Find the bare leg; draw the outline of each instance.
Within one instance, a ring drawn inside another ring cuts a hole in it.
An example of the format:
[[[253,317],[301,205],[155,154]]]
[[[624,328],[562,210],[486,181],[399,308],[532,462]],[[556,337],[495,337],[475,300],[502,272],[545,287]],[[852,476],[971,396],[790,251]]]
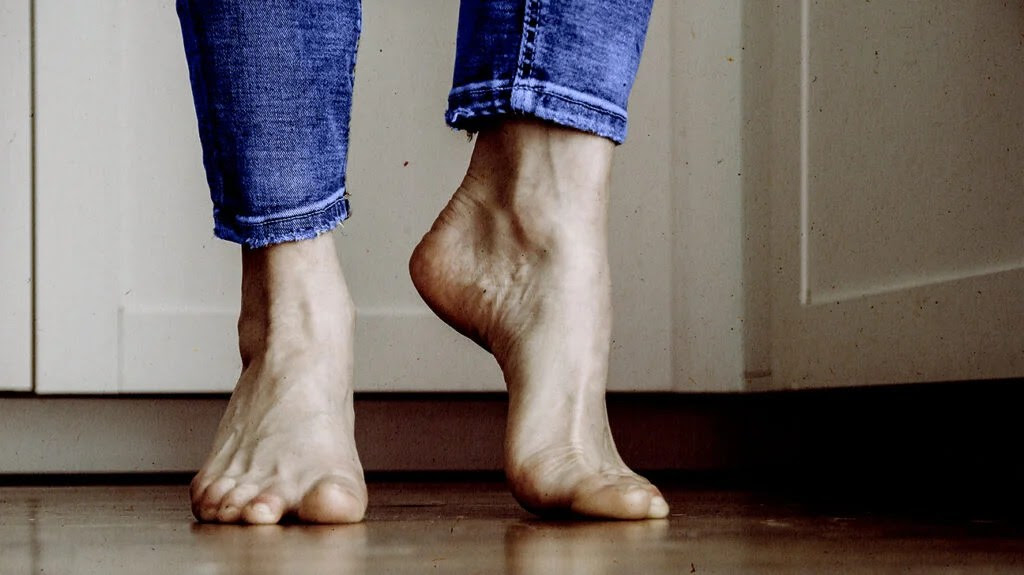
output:
[[[619,456],[609,430],[604,399],[612,318],[606,230],[609,173],[614,145],[610,140],[549,124],[526,120],[505,123],[479,135],[466,178],[416,249],[409,264],[413,280],[422,297],[442,319],[492,352],[503,370],[510,399],[505,455],[507,476],[512,492],[525,508],[540,514],[573,513],[586,516],[626,519],[665,517],[668,506],[654,486],[628,469]]]
[[[217,433],[211,453],[192,484],[192,510],[199,520],[221,522],[275,523],[287,514],[312,523],[341,523],[361,521],[368,497],[354,442],[352,388],[354,310],[329,233],[314,239],[243,251],[242,306],[238,327],[243,370]]]

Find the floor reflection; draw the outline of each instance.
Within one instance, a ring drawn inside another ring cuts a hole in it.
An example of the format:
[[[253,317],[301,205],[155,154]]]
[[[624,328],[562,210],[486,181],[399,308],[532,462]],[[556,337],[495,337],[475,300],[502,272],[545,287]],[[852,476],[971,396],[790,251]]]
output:
[[[521,522],[510,524],[505,531],[505,550],[508,572],[520,575],[559,573],[567,575],[576,574],[601,574],[622,572],[629,563],[640,559],[666,539],[669,529],[668,520],[649,520],[636,522]],[[650,556],[643,563],[650,566]]]
[[[378,484],[366,523],[336,526],[231,526],[194,523],[188,508],[188,486],[153,486],[18,488],[0,489],[0,573],[63,573],[117,575],[123,573],[259,574],[324,573],[497,573],[532,574],[691,573],[896,572],[912,565],[926,572],[1017,572],[1024,553],[1024,531],[1016,522],[960,520],[941,521],[872,512],[871,507],[839,516],[792,501],[741,492],[664,489],[674,512],[669,520],[629,522],[541,521],[523,511],[500,484]]]
[[[301,565],[310,572],[329,571],[333,573],[358,574],[369,572],[366,565],[367,549],[367,524],[328,526],[279,525],[247,526],[204,524],[195,523],[191,529],[196,556],[190,559],[191,566],[199,572],[290,575],[296,572],[295,565]]]

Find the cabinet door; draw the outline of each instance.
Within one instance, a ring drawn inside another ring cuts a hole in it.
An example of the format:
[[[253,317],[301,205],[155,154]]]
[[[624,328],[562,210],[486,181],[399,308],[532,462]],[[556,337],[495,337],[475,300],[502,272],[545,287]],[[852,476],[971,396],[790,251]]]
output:
[[[4,71],[4,80],[0,87],[0,343],[0,390],[31,390],[31,291],[32,287],[31,252],[31,153],[32,146],[30,53],[30,0],[0,0],[0,70]]]
[[[848,2],[844,0],[783,3],[775,14],[774,91],[773,201],[772,220],[776,276],[773,316],[773,375],[777,385],[788,387],[832,386],[1020,377],[1024,375],[1024,65],[1024,20],[1017,2]]]
[[[239,247],[213,238],[208,195],[174,1],[128,2],[38,0],[36,11],[38,78],[38,391],[45,393],[193,392],[231,390],[240,367],[235,339],[239,276]],[[335,236],[358,309],[356,388],[376,391],[501,390],[504,384],[491,357],[438,321],[421,302],[408,277],[406,263],[411,250],[460,181],[472,147],[464,135],[447,130],[442,119],[453,62],[458,3],[400,2],[366,3],[355,95],[348,179],[355,215]],[[623,148],[616,167],[613,222],[617,317],[612,370],[612,389],[671,390],[671,233],[668,98],[668,26],[656,17],[633,108],[630,145]]]

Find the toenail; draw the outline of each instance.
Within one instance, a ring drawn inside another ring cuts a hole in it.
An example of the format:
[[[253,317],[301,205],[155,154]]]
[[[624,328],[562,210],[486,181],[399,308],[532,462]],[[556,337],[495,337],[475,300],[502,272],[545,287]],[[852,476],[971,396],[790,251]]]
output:
[[[255,503],[252,508],[253,513],[261,516],[270,514],[270,510],[269,506],[263,503]]]

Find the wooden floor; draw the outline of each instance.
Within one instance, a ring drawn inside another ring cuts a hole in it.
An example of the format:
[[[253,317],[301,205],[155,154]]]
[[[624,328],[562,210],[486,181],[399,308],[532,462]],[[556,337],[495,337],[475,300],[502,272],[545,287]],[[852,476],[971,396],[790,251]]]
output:
[[[364,524],[331,527],[283,526],[247,527],[194,524],[186,502],[186,486],[0,487],[0,574],[135,573],[259,574],[264,573],[455,573],[588,574],[619,573],[876,573],[880,572],[991,573],[1024,572],[1024,530],[1013,522],[975,517],[925,518],[866,510],[836,513],[793,500],[744,492],[668,487],[665,491],[673,510],[669,520],[628,523],[539,521],[520,509],[499,483],[371,483],[371,508]]]

